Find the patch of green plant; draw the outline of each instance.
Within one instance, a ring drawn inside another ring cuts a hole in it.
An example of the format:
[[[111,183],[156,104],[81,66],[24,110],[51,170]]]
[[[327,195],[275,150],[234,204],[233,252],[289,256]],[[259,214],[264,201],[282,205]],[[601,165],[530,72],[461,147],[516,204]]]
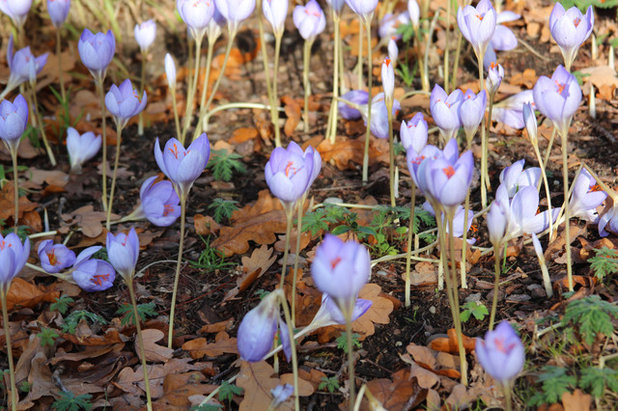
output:
[[[239,160],[243,156],[225,149],[213,150],[209,161],[206,167],[212,169],[213,175],[216,180],[224,181],[228,182],[231,181],[232,177],[234,171],[243,174],[247,172],[246,166]]]
[[[537,391],[529,400],[528,405],[537,406],[544,404],[552,404],[561,400],[563,394],[575,387],[577,380],[576,376],[570,375],[567,374],[567,369],[563,367],[551,366],[544,366],[538,378],[542,385],[541,391]]]
[[[224,253],[210,246],[210,236],[205,238],[201,236],[200,237],[204,245],[204,250],[200,254],[198,261],[190,261],[191,265],[196,268],[209,270],[213,270],[220,269],[225,267],[234,265],[233,263],[225,261],[225,257]]]
[[[61,93],[52,86],[50,85],[50,90],[62,108],[60,112],[59,120],[60,128],[58,129],[54,128],[54,134],[60,136],[65,136],[67,128],[74,126],[79,122],[85,112],[82,110],[72,124],[71,121],[69,106],[69,100],[70,90],[67,90],[67,99],[62,99]]]
[[[595,256],[587,260],[591,263],[591,267],[594,272],[594,274],[601,282],[607,276],[618,272],[618,251],[605,247],[599,249],[595,249]]]
[[[347,332],[343,332],[336,340],[337,346],[337,348],[343,350],[346,355],[348,351],[347,340]],[[359,340],[360,335],[356,333],[352,333],[351,338],[352,336],[352,348],[360,348],[361,344]]]
[[[28,238],[28,233],[32,231],[30,226],[24,225],[19,225],[16,233],[22,242],[27,238]],[[15,232],[14,227],[9,227],[7,228],[2,230],[2,235],[5,236],[9,234],[10,233]]]
[[[264,299],[270,292],[267,291],[263,289],[259,289],[255,291],[254,294],[260,298],[260,300]]]
[[[413,83],[416,71],[417,70],[410,71],[409,65],[404,63],[405,64],[399,64],[397,65],[396,72],[398,75],[402,80],[407,87],[411,87]]]
[[[407,23],[409,24],[402,24],[397,27],[396,33],[401,35],[402,37],[402,42],[407,43],[415,36],[415,32],[414,27],[412,23]]]
[[[213,218],[217,223],[221,224],[224,220],[228,220],[232,217],[233,212],[239,209],[236,205],[239,202],[232,200],[228,200],[220,198],[216,198],[208,207],[208,209],[214,210],[214,214]]]
[[[121,305],[119,309],[115,312],[119,315],[123,315],[121,321],[121,325],[125,326],[129,324],[135,325],[135,318],[132,305],[127,303]],[[156,310],[156,304],[153,302],[149,302],[151,303],[138,304],[137,307],[138,314],[140,318],[140,322],[145,322],[148,317],[156,317],[158,314]]]
[[[37,335],[40,341],[41,346],[53,346],[55,342],[55,339],[59,337],[59,335],[54,329],[48,328],[43,328],[42,327],[41,332],[37,333]]]
[[[78,310],[73,312],[68,316],[64,320],[64,324],[61,325],[63,332],[70,334],[74,334],[79,323],[82,319],[88,321],[92,324],[99,324],[104,325],[108,322],[102,317],[97,314],[84,310]]]
[[[30,141],[31,145],[36,149],[42,148],[41,147],[41,141],[39,138],[39,134],[38,129],[35,128],[29,123],[24,133],[21,138],[23,139],[26,138]]]
[[[572,301],[566,308],[564,316],[562,320],[563,326],[572,323],[577,329],[579,334],[588,346],[592,345],[598,334],[602,334],[606,336],[611,336],[614,331],[614,326],[612,320],[618,318],[618,307],[601,299],[598,295],[592,295],[584,298]]]
[[[310,232],[313,237],[322,231],[329,231],[330,226],[333,225],[356,220],[356,214],[351,212],[346,208],[331,204],[324,207],[318,208],[312,212],[308,212],[302,219],[302,232]]]
[[[576,6],[583,14],[589,6],[593,6],[595,8],[601,8],[610,9],[618,6],[618,0],[560,0],[560,2],[566,10],[567,9]]]
[[[581,370],[581,375],[579,383],[579,387],[588,392],[595,398],[601,398],[605,392],[606,386],[611,391],[615,393],[618,392],[618,371],[608,368],[587,367]]]
[[[225,380],[219,388],[218,397],[219,401],[225,401],[229,403],[232,399],[234,395],[240,395],[243,393],[243,389],[237,386],[226,381]]]
[[[318,386],[318,390],[328,390],[328,392],[332,393],[339,389],[339,382],[337,376],[328,377],[324,376],[323,376]]]
[[[19,384],[17,388],[20,392],[25,393],[29,393],[32,387],[32,383],[27,382],[29,381],[24,380]]]
[[[74,299],[68,296],[64,295],[61,296],[56,298],[55,302],[51,304],[50,305],[50,310],[53,311],[57,311],[64,315],[67,311],[69,307],[70,304],[74,303]]]
[[[84,394],[76,396],[72,393],[62,391],[58,393],[60,397],[52,404],[52,408],[59,411],[71,411],[88,410],[92,409],[92,405],[89,401],[92,399],[92,395],[88,394]]]
[[[462,310],[460,315],[461,321],[466,322],[473,316],[478,320],[482,321],[489,313],[487,307],[482,303],[478,301],[470,301],[462,306],[463,310]]]

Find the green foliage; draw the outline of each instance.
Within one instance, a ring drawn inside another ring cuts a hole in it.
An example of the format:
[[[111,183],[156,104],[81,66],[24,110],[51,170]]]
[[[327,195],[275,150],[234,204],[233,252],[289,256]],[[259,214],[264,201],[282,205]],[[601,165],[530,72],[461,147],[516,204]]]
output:
[[[542,390],[535,393],[529,401],[529,405],[536,405],[536,406],[547,403],[550,404],[558,402],[561,398],[563,393],[568,391],[575,386],[577,380],[576,376],[568,375],[566,368],[553,366],[545,366],[538,378],[542,383]]]
[[[574,71],[572,74],[577,80],[581,88],[582,85],[583,87],[584,79],[585,79],[591,75],[580,71]]]
[[[487,307],[483,303],[476,301],[470,301],[463,305],[462,309],[460,316],[462,322],[467,322],[472,315],[478,320],[483,320],[489,313]]]
[[[409,24],[402,24],[397,27],[396,33],[402,35],[402,41],[407,44],[415,35],[415,32],[414,27],[412,23],[407,23]]]
[[[321,379],[320,384],[319,382],[318,390],[325,390],[325,389],[332,393],[339,389],[339,382],[337,376],[328,377],[324,376]]]
[[[227,200],[220,198],[216,198],[208,207],[208,209],[214,209],[214,214],[213,218],[217,223],[221,223],[225,219],[230,219],[234,211],[238,210],[237,206],[238,202],[233,200]]]
[[[47,346],[45,345],[53,346],[55,342],[55,339],[59,337],[59,335],[54,329],[48,328],[42,328],[40,333],[37,334],[38,337],[42,346]]]
[[[219,388],[218,397],[219,401],[226,401],[229,403],[232,399],[234,395],[240,395],[243,393],[243,389],[239,387],[234,384],[231,384],[226,381],[225,380]]]
[[[606,336],[611,336],[615,330],[612,321],[612,317],[618,318],[618,308],[610,303],[604,301],[597,295],[592,295],[581,299],[572,301],[567,307],[562,322],[564,326],[571,322],[578,331],[579,334],[587,345],[592,345],[598,334],[602,334]]]
[[[599,249],[595,249],[595,257],[593,257],[588,260],[591,264],[595,276],[601,281],[610,274],[617,273],[618,271],[618,251],[605,247]]]
[[[410,71],[408,64],[402,63],[403,64],[398,64],[396,70],[397,75],[399,76],[407,87],[411,87],[414,80],[414,78],[416,70]]]
[[[92,395],[88,394],[84,394],[76,396],[73,393],[61,391],[59,394],[60,398],[55,401],[52,405],[52,408],[59,411],[78,411],[82,409],[85,410],[90,410],[92,406],[90,402]]]
[[[25,380],[18,385],[17,389],[21,392],[25,393],[29,393],[32,387],[32,384]]]
[[[74,301],[71,297],[64,295],[59,297],[57,297],[55,302],[50,305],[50,310],[53,311],[57,311],[64,315],[67,311],[69,307],[69,305],[73,303]]]
[[[337,348],[342,349],[346,355],[348,351],[347,340],[347,332],[343,332],[336,340],[337,346]],[[360,348],[361,344],[359,340],[360,335],[356,333],[352,333],[351,338],[352,336],[352,348]]]
[[[263,289],[259,289],[255,291],[254,294],[260,298],[260,300],[264,299],[270,292],[267,291]]]
[[[60,92],[55,89],[50,84],[49,89],[57,100],[59,105],[64,109],[60,111],[60,115],[58,119],[60,125],[60,129],[56,129],[54,126],[54,134],[60,136],[65,136],[67,128],[74,126],[79,122],[85,112],[82,110],[75,120],[71,124],[71,120],[69,106],[69,97],[71,92],[67,91],[67,98],[63,100]]]
[[[102,248],[92,255],[92,258],[100,259],[105,261],[109,262],[108,254],[107,251],[106,247],[102,247]]]
[[[611,391],[615,393],[618,392],[618,371],[608,368],[603,368],[589,367],[581,370],[581,377],[579,383],[579,387],[590,392],[593,397],[598,398],[602,397],[606,387]]]
[[[149,303],[141,304],[137,305],[138,314],[140,318],[140,322],[145,322],[147,317],[156,317],[158,314],[156,310],[156,305],[153,301]],[[121,320],[121,325],[124,326],[131,324],[135,325],[135,318],[132,305],[124,303],[117,311],[116,314],[124,314]]]
[[[618,6],[618,0],[559,0],[565,9],[567,9],[574,6],[579,7],[580,11],[585,12],[588,7],[592,5],[595,8],[601,8],[610,9]]]
[[[213,175],[216,180],[231,181],[234,170],[235,171],[243,174],[247,172],[245,165],[239,160],[243,156],[225,149],[213,150],[209,161],[206,167],[212,169]]]
[[[94,324],[98,323],[103,325],[108,323],[103,317],[85,310],[78,310],[73,312],[68,316],[64,320],[65,322],[61,327],[64,333],[74,334],[79,323],[82,319],[88,321]]]
[[[305,215],[302,220],[302,232],[310,231],[311,235],[314,236],[321,231],[328,231],[331,225],[355,222],[357,217],[355,213],[351,213],[348,209],[334,205],[326,205],[325,207],[319,208]]]
[[[204,249],[201,253],[197,261],[189,261],[195,268],[210,270],[220,269],[225,267],[235,265],[230,262],[225,262],[225,257],[224,253],[210,246],[210,237],[203,238],[205,237],[199,236],[204,244]]]

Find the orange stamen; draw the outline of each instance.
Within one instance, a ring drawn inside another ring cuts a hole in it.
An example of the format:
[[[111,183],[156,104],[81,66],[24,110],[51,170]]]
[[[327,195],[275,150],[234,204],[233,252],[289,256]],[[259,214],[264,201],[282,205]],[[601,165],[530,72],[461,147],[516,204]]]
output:
[[[453,167],[449,165],[448,167],[442,169],[442,170],[447,177],[448,178],[450,179],[455,173],[455,171]]]
[[[341,257],[336,257],[335,259],[331,261],[331,266],[333,270],[336,268],[336,267],[341,261],[342,260]]]
[[[99,286],[101,286],[103,285],[103,281],[105,281],[109,280],[109,274],[96,274],[95,276],[94,274],[90,280],[90,281]]]
[[[47,253],[47,254],[50,264],[55,266],[56,265],[58,261],[55,255],[55,250],[53,250],[49,253]]]

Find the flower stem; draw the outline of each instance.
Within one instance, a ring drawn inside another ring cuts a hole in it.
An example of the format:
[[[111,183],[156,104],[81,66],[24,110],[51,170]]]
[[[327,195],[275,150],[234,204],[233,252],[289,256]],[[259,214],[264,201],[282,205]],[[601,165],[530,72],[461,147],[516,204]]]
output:
[[[206,64],[206,70],[204,82],[202,90],[202,94],[200,100],[200,110],[198,120],[194,134],[192,139],[196,139],[201,133],[204,128],[203,123],[203,119],[206,113],[206,104],[205,106],[207,92],[210,79],[210,75],[211,65],[212,60],[214,51],[214,47],[216,40],[209,37],[208,40],[208,44]]]
[[[511,411],[512,409],[512,394],[510,384],[509,385],[508,383],[503,385],[503,391],[505,398],[505,402],[506,406],[505,410],[507,411]]]
[[[445,38],[444,61],[444,88],[447,94],[450,92],[449,70],[450,68],[449,63],[450,41],[450,28],[452,13],[452,0],[447,0],[447,14],[445,22]]]
[[[280,285],[280,287],[283,291],[284,282],[286,273],[289,251],[291,230],[293,222],[293,218],[294,204],[287,203],[283,203],[285,211],[286,217],[286,232],[284,246],[284,252]]]
[[[339,96],[339,60],[340,54],[339,50],[340,44],[340,16],[333,8],[331,11],[333,24],[334,36],[334,51],[333,56],[334,60],[333,67],[333,88],[331,104],[329,115],[327,130],[325,138],[328,139],[331,144],[335,144],[337,130],[338,116],[338,104],[337,99]]]
[[[570,230],[570,215],[569,192],[568,163],[568,128],[560,133],[561,137],[563,168],[563,180],[564,202],[565,235],[565,240],[567,272],[567,278],[569,291],[573,292],[574,288],[572,273],[571,243]],[[550,217],[550,224],[551,222],[551,215]]]
[[[176,93],[175,87],[174,89],[171,89],[172,97],[172,103],[174,114],[175,126],[176,132],[176,136],[178,137],[182,136],[181,135],[180,125],[177,104]]]
[[[497,308],[499,289],[500,277],[501,273],[500,268],[500,258],[501,244],[494,245],[494,273],[495,277],[494,281],[493,298],[489,322],[489,331],[493,330]]]
[[[18,399],[15,381],[15,374],[13,362],[13,356],[12,352],[9,319],[7,309],[7,298],[8,288],[11,286],[2,285],[0,291],[0,297],[2,309],[4,332],[6,343],[9,367],[10,389],[11,387],[10,397],[12,410],[17,410],[17,405]]]
[[[142,59],[140,79],[140,89],[139,96],[142,96],[145,86],[145,73],[147,53],[143,52],[142,55]],[[138,119],[138,136],[142,136],[144,133],[144,126],[143,115],[144,113],[142,109],[139,114]]]
[[[372,58],[371,35],[371,27],[372,13],[363,21],[366,31],[368,45],[367,49],[368,55],[368,87],[367,120],[365,140],[363,157],[362,178],[362,185],[366,184],[368,180],[369,152],[371,130],[370,129],[371,121],[372,99]],[[361,49],[358,53],[362,53]]]
[[[348,312],[346,315],[346,341],[348,350],[347,351],[348,368],[349,388],[350,396],[349,403],[351,411],[354,409],[355,400],[356,396],[355,387],[355,367],[353,351],[352,329],[351,318],[351,310],[347,310]]]
[[[361,90],[363,87],[363,40],[364,34],[362,28],[364,23],[363,19],[359,16],[359,23],[360,27],[359,32],[358,55],[357,67],[358,71],[358,78],[357,89]],[[369,60],[369,64],[371,65],[371,60]],[[371,77],[371,72],[370,75]]]
[[[106,224],[106,228],[109,232],[110,228],[110,223],[114,197],[116,180],[117,176],[117,172],[119,161],[120,149],[122,137],[122,130],[123,128],[119,121],[116,122],[117,128],[116,149],[113,172],[112,177],[112,182],[110,192],[108,205],[107,210]]]
[[[409,226],[408,233],[407,250],[406,261],[405,284],[405,307],[409,307],[411,303],[410,300],[410,291],[411,286],[410,279],[410,275],[412,251],[412,244],[414,232],[415,211],[416,193],[416,184],[412,181],[411,193],[410,214]]]
[[[304,132],[308,134],[309,126],[309,96],[311,93],[311,88],[309,78],[309,69],[311,53],[311,48],[313,43],[313,39],[308,39],[304,41],[303,60],[303,76],[304,98]]]
[[[16,234],[18,230],[19,203],[19,193],[18,170],[18,158],[17,145],[14,147],[7,145],[11,155],[13,170],[14,197],[14,230]]]
[[[275,34],[275,47],[274,66],[272,84],[272,99],[270,104],[271,106],[271,115],[275,133],[275,141],[276,147],[281,147],[281,132],[279,124],[279,112],[278,83],[277,79],[279,70],[279,65],[281,45],[283,32],[279,32]],[[266,71],[266,77],[268,77],[268,73]]]
[[[174,282],[172,299],[171,304],[170,317],[169,321],[170,321],[168,332],[168,348],[172,348],[174,325],[174,320],[176,299],[177,295],[180,271],[184,242],[186,210],[186,204],[188,193],[181,192],[180,198],[181,204],[180,238],[179,243],[179,247]]]
[[[125,279],[127,284],[131,301],[135,322],[137,336],[137,340],[139,348],[143,371],[145,389],[147,400],[147,410],[150,411],[152,410],[152,403],[150,389],[150,385],[148,375],[145,352],[141,329],[140,320],[139,314],[137,309],[137,305],[133,283],[133,277]]]
[[[389,135],[389,177],[390,199],[390,203],[393,208],[396,206],[395,191],[394,153],[393,128],[393,121],[392,108],[393,104],[392,100],[387,102],[387,112]]]
[[[66,92],[64,83],[62,66],[61,47],[61,38],[60,27],[56,31],[56,52],[58,59],[58,70],[59,82],[61,91],[61,95],[63,103],[67,101],[66,98]]]
[[[107,145],[106,122],[106,112],[105,97],[103,87],[103,78],[98,78],[100,79],[95,78],[95,86],[99,95],[101,108],[102,124],[102,167],[101,165],[102,173],[102,200],[103,210],[106,211],[108,207],[107,200]]]
[[[464,218],[462,240],[462,251],[460,267],[460,273],[461,289],[467,289],[467,247],[468,221],[470,209],[470,190],[468,187],[464,207]]]
[[[39,132],[40,132],[45,148],[52,166],[56,166],[57,163],[55,157],[47,139],[45,128],[38,106],[35,88],[36,83],[29,83],[31,84],[30,88],[32,96],[33,108],[34,113]]]
[[[293,380],[294,386],[294,394],[295,410],[300,410],[299,399],[299,389],[298,366],[297,356],[295,344],[295,339],[294,332],[290,315],[290,311],[288,307],[286,298],[282,288],[279,295],[280,299],[280,303],[283,309],[284,315],[285,320],[287,325],[291,351],[292,357]]]
[[[201,52],[201,48],[203,37],[202,35],[198,35],[195,39],[195,53],[194,70],[194,74],[192,82],[188,91],[185,112],[184,123],[180,140],[184,147],[185,138],[189,127],[190,128],[193,111],[193,107],[195,94],[197,87],[197,83],[199,75],[200,63]]]
[[[301,241],[302,222],[303,212],[303,207],[305,200],[305,196],[303,196],[298,206],[297,213],[297,233],[295,255],[294,267],[293,271],[292,290],[291,314],[292,322],[292,326],[295,327],[295,318],[296,296],[297,274],[298,273],[299,257]]]
[[[542,157],[537,142],[532,143],[541,171],[542,181],[545,188],[545,192],[547,200],[548,209],[548,213],[550,217],[549,230],[549,237],[551,242],[553,235],[553,222],[551,221],[552,215],[552,208],[551,201],[550,188],[548,182]]]
[[[481,144],[482,148],[481,167],[481,204],[484,209],[487,205],[487,192],[490,187],[488,173],[488,141],[489,129],[491,126],[491,117],[487,119],[483,113],[481,129]],[[484,90],[483,56],[478,54],[477,58],[479,69],[478,68],[480,87],[480,91]],[[491,108],[493,101],[493,96],[490,96],[490,110],[489,115],[491,116]]]
[[[544,158],[543,163],[544,169],[545,167],[546,169],[549,158],[555,137],[556,133],[557,133],[557,129],[554,127],[548,144]]]

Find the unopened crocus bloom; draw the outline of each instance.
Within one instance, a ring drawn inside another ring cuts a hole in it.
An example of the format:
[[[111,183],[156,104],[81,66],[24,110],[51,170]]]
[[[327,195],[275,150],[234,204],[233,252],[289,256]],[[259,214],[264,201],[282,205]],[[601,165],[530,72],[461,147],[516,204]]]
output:
[[[494,105],[492,113],[492,120],[495,121],[501,122],[515,129],[522,129],[525,125],[523,119],[523,105],[530,102],[535,107],[535,101],[532,90],[526,90],[516,94],[505,99]]]
[[[389,138],[389,133],[388,112],[384,95],[385,94],[381,92],[372,99],[371,112],[371,119],[370,130],[373,135],[378,138],[385,139]],[[398,100],[393,100],[392,113],[393,117],[397,115],[401,108],[401,105]],[[361,112],[365,125],[367,122],[367,104],[361,108],[363,109]]]
[[[497,91],[504,77],[504,70],[502,66],[494,61],[492,61],[489,66],[487,70],[486,88],[489,94],[493,96]]]
[[[533,108],[530,103],[526,103],[523,107],[523,118],[528,135],[531,142],[535,145],[538,143],[538,126],[536,116]]]
[[[525,170],[524,171],[525,159],[518,160],[510,166],[502,170],[499,177],[501,185],[504,186],[507,191],[508,197],[511,198],[522,188],[526,186],[531,186],[536,187],[541,177],[541,169],[538,167],[531,167]]]
[[[415,29],[416,30],[417,30],[419,26],[420,16],[420,8],[417,1],[415,0],[408,0],[407,7],[409,17],[412,24]]]
[[[418,171],[419,167],[423,161],[427,158],[437,158],[443,155],[442,151],[435,146],[431,145],[427,145],[420,151],[416,151],[413,146],[408,148],[406,154],[406,162],[410,173],[417,187],[419,179],[418,176]],[[422,192],[422,189],[418,189]]]
[[[478,359],[484,370],[503,386],[511,382],[523,368],[525,357],[525,352],[523,344],[510,324],[506,321],[502,321],[493,331],[488,331],[485,336],[485,340],[479,339],[476,340],[476,352]]]
[[[570,68],[577,54],[579,48],[590,35],[593,29],[594,23],[594,16],[593,7],[589,6],[584,17],[576,5],[566,11],[560,2],[556,2],[549,18],[549,25],[552,36],[560,48],[564,58],[566,66]]]
[[[293,19],[294,23],[304,40],[312,40],[325,29],[326,23],[325,16],[317,1],[311,0],[304,6],[296,6],[293,12]]]
[[[160,181],[156,181],[158,176],[152,176],[144,181],[140,190],[140,199],[141,203],[137,214],[142,215],[146,218],[153,224],[157,226],[164,227],[169,226],[175,222],[180,215],[181,211],[179,198],[173,187],[172,183],[166,180]]]
[[[285,204],[293,204],[303,196],[308,189],[312,181],[313,171],[314,166],[313,153],[308,153],[305,157],[301,148],[294,142],[290,142],[288,148],[278,147],[274,149],[265,167],[265,179],[273,195],[280,199]]]
[[[376,8],[379,0],[345,0],[346,4],[358,15],[364,20],[366,20],[372,15]]]
[[[61,27],[64,23],[68,15],[69,9],[70,11],[71,0],[47,0],[47,7],[50,18],[54,26],[57,28]]]
[[[363,90],[350,90],[342,96],[343,100],[349,101],[358,105],[366,105],[368,102],[368,92]],[[344,119],[349,120],[353,120],[358,119],[362,117],[361,111],[354,107],[350,106],[343,101],[338,103],[338,109],[340,114]]]
[[[301,147],[297,144],[295,142],[291,142],[288,146],[288,150],[298,155],[303,157],[304,161],[309,161],[307,160],[312,159],[313,163],[311,174],[308,185],[309,188],[318,176],[321,170],[322,164],[322,159],[320,153],[316,150],[310,145],[303,151]]]
[[[549,224],[554,221],[560,211],[557,209],[552,209],[552,214],[551,218],[547,210],[537,214],[539,203],[539,194],[535,186],[524,186],[519,189],[510,202],[510,210],[507,216],[509,220],[508,223],[507,238],[516,238],[525,234],[538,233],[548,228]],[[504,204],[507,201],[503,194],[499,197]]]
[[[279,323],[279,292],[271,292],[254,308],[247,313],[243,318],[240,324],[237,335],[237,345],[239,353],[242,359],[249,362],[258,362],[262,360],[272,348],[274,339]],[[281,338],[282,343],[287,339]]]
[[[190,189],[194,182],[201,174],[205,168],[210,155],[210,148],[208,139],[206,133],[202,133],[198,138],[193,141],[187,149],[176,139],[172,138],[166,143],[163,151],[161,150],[158,137],[156,141],[154,151],[156,161],[161,170],[175,185],[179,191],[179,196],[184,195],[188,195]]]
[[[566,135],[573,116],[578,108],[582,98],[582,91],[575,76],[570,73],[560,64],[552,75],[551,79],[545,76],[539,77],[533,89],[534,100],[536,107],[539,111],[553,122],[554,126],[561,135]]]
[[[37,253],[43,269],[49,273],[57,273],[74,264],[76,260],[75,253],[67,248],[64,244],[54,244],[52,240],[44,240],[39,245]]]
[[[496,193],[496,197],[492,203],[486,216],[486,222],[488,229],[489,237],[490,241],[494,247],[499,248],[504,241],[508,241],[507,237],[510,212],[510,202],[504,186],[499,186],[499,187]]]
[[[378,32],[379,37],[383,39],[393,39],[398,40],[402,38],[402,34],[398,32],[399,27],[409,24],[410,20],[409,16],[407,12],[402,13],[394,14],[389,13],[385,14],[379,25]]]
[[[284,31],[285,21],[287,15],[289,0],[262,0],[262,10],[265,17],[271,25],[274,33],[277,35],[281,35]]]
[[[140,47],[141,52],[144,53],[148,50],[154,41],[156,36],[156,23],[152,20],[148,20],[136,25],[134,29],[134,34],[136,41]]]
[[[459,114],[461,123],[469,140],[471,140],[479,126],[480,125],[485,113],[487,98],[485,90],[482,90],[478,95],[469,89],[464,94],[459,109]]]
[[[440,129],[441,134],[445,140],[449,140],[454,137],[461,126],[461,121],[459,115],[459,107],[463,101],[463,92],[459,89],[454,90],[449,96],[440,85],[436,84],[433,89],[430,96],[430,110],[433,118],[436,124]]]
[[[34,81],[45,65],[48,57],[48,52],[38,57],[34,57],[29,46],[26,47],[19,50],[13,54],[13,37],[11,36],[8,43],[7,50],[7,63],[10,69],[10,73],[6,88],[7,90],[11,90],[23,83],[27,81]]]
[[[570,210],[569,217],[577,217],[592,223],[596,223],[599,218],[596,208],[601,205],[608,195],[605,192],[601,191],[595,180],[586,169],[582,169],[576,178],[573,187],[569,204]]]
[[[399,54],[399,51],[396,40],[392,37],[388,42],[387,47],[388,55],[390,59],[394,66],[396,67]]]
[[[76,129],[69,127],[67,130],[67,134],[66,143],[72,171],[79,171],[84,163],[94,157],[101,147],[102,140],[100,135],[96,135],[92,132],[87,132],[80,135]]]
[[[336,12],[334,13],[340,14],[342,10],[345,3],[345,0],[326,0],[326,3]]]
[[[428,125],[422,113],[418,112],[406,123],[406,120],[402,121],[400,129],[400,140],[407,152],[412,147],[417,153],[421,152],[427,143],[428,137]]]
[[[618,236],[618,204],[614,203],[614,206],[612,207],[600,216],[598,224],[598,232],[601,237],[605,237],[612,233]]]
[[[18,27],[23,26],[28,14],[32,4],[32,0],[0,0],[0,11],[1,11],[11,18],[14,24]]]
[[[230,31],[236,31],[241,22],[250,16],[255,8],[255,0],[215,0],[216,7],[224,18],[227,20]]]
[[[176,87],[176,83],[177,79],[175,62],[170,54],[167,52],[164,59],[165,71],[169,89],[174,91]]]
[[[116,273],[112,264],[100,259],[89,258],[103,247],[99,246],[93,246],[85,249],[78,255],[75,261],[73,269],[71,273],[73,279],[78,286],[87,292],[92,292],[103,291],[113,286]]]
[[[145,107],[147,103],[147,96],[145,90],[140,99],[139,92],[136,88],[134,88],[130,80],[131,79],[125,79],[120,86],[112,85],[109,92],[105,95],[105,101],[107,109],[111,114],[115,116],[118,123],[121,127],[125,126],[131,117],[138,115]]]
[[[111,232],[107,232],[106,245],[109,260],[115,269],[127,282],[131,280],[134,274],[139,254],[139,239],[133,227],[128,233],[119,233],[114,236]]]
[[[320,308],[307,328],[313,330],[332,325],[345,325],[345,319],[342,312],[332,298],[327,294],[323,294]],[[351,320],[353,322],[365,314],[372,304],[372,301],[359,298],[357,298],[354,308]]]
[[[27,237],[22,244],[20,239],[15,233],[11,233],[3,237],[0,232],[0,292],[7,294],[11,282],[15,276],[17,276],[26,263],[30,252],[30,242]]]
[[[25,131],[28,123],[28,107],[25,99],[20,93],[12,103],[7,99],[0,101],[0,137],[11,150],[16,150],[19,144],[21,137]]]
[[[214,0],[177,0],[176,4],[178,12],[182,19],[188,27],[194,38],[202,38],[210,21],[213,16],[215,7]]]
[[[393,63],[389,57],[388,57],[383,60],[381,71],[381,75],[383,88],[386,101],[390,104],[393,102],[394,84],[395,81]]]
[[[101,32],[94,34],[86,27],[83,32],[78,43],[78,49],[82,62],[90,71],[96,81],[100,81],[105,77],[105,73],[115,53],[115,38],[111,30],[106,33]]]
[[[459,28],[462,34],[471,44],[479,61],[483,58],[486,49],[494,34],[496,26],[496,12],[489,0],[481,0],[476,7],[469,5],[458,9],[457,16],[457,20]]]

